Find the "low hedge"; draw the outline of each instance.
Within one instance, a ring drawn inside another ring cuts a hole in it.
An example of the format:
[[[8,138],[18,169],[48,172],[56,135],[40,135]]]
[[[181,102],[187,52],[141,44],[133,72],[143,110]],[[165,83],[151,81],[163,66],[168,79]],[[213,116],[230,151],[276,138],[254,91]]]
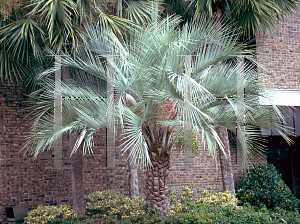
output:
[[[85,206],[86,215],[90,216],[94,214],[99,214],[104,216],[115,216],[123,219],[128,217],[141,215],[145,215],[146,207],[146,203],[143,197],[139,196],[134,199],[132,199],[124,195],[113,190],[109,190],[105,191],[98,191],[90,194],[86,196],[84,196]]]
[[[182,187],[182,191],[178,192],[179,191],[171,191],[170,196],[170,215],[174,215],[181,212],[187,212],[188,210],[188,205],[192,205],[193,204],[198,205],[200,204],[219,205],[223,207],[231,207],[235,206],[237,202],[237,198],[228,191],[222,192],[203,190],[199,193],[203,196],[198,199],[194,198],[194,193],[190,187]]]
[[[81,221],[77,219],[70,221],[64,221],[58,220],[54,222],[50,224],[72,224],[70,223],[79,224],[111,224],[115,223],[124,224],[192,224],[205,223],[218,224],[222,223],[239,224],[247,224],[251,223],[262,224],[277,224],[281,223],[296,224],[300,224],[300,216],[298,212],[286,211],[281,209],[269,210],[264,207],[260,208],[256,207],[251,207],[249,204],[245,206],[229,207],[217,206],[205,204],[188,204],[188,212],[183,212],[167,217],[162,217],[157,213],[148,212],[143,216],[139,216],[120,219],[114,216],[108,216],[104,217],[99,214],[87,218]]]
[[[53,220],[57,219],[66,220],[70,220],[77,217],[76,213],[69,205],[65,204],[64,205],[54,206],[45,206],[39,205],[38,208],[33,210],[28,213],[27,217],[24,218],[24,223],[27,224],[47,224]]]
[[[73,210],[68,206],[64,208],[66,212],[64,217],[61,211],[65,211],[54,206],[39,206],[38,210],[30,213],[31,222],[28,218],[26,223],[65,224],[109,224],[113,223],[132,224],[157,224],[155,223],[168,224],[221,223],[241,224],[256,223],[266,224],[286,223],[300,224],[300,216],[298,212],[294,211],[287,211],[281,208],[277,207],[270,210],[263,203],[260,207],[252,206],[247,202],[242,206],[235,206],[236,200],[235,196],[227,192],[218,193],[214,191],[209,192],[205,189],[200,193],[204,196],[198,200],[193,197],[193,192],[190,187],[185,187],[180,191],[171,191],[170,198],[170,217],[161,217],[158,212],[149,212],[146,208],[144,199],[141,196],[133,200],[121,194],[114,191],[110,191],[96,192],[85,196],[86,210],[86,217],[77,217]],[[41,217],[41,213],[44,217],[46,214],[51,214],[51,218],[43,217],[46,222],[37,222]],[[52,212],[44,213],[50,209],[47,207],[53,207]],[[54,213],[58,216],[53,217]]]

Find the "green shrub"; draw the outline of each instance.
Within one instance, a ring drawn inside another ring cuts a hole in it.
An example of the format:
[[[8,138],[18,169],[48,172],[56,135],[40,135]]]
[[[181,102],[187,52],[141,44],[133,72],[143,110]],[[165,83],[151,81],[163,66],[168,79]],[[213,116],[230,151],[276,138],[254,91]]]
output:
[[[204,197],[202,197],[197,200],[197,204],[201,203],[205,204],[218,205],[225,207],[231,207],[236,206],[237,202],[237,199],[234,194],[233,196],[227,189],[225,192],[218,192],[218,193],[214,191],[209,192],[208,190],[204,190],[200,192]]]
[[[100,214],[103,216],[115,216],[122,219],[128,217],[133,216],[144,215],[146,210],[146,204],[144,199],[141,195],[134,199],[130,199],[130,198],[122,194],[112,190],[106,191],[98,191],[90,194],[84,197],[86,214],[90,216],[94,214]]]
[[[215,192],[214,190],[210,192],[208,190],[204,190],[200,192],[200,193],[204,196],[196,200],[193,196],[193,192],[190,187],[182,187],[182,191],[181,192],[171,191],[170,198],[170,215],[173,215],[177,213],[183,212],[187,212],[189,208],[189,207],[201,204],[219,205],[225,207],[230,206],[228,207],[236,206],[237,201],[236,197],[229,192],[230,191],[220,192]]]
[[[56,206],[47,206],[39,205],[38,208],[33,210],[29,212],[27,216],[24,220],[26,224],[47,224],[55,219],[70,220],[77,217],[76,213],[69,205],[65,204],[64,205]]]
[[[237,192],[237,196],[242,203],[248,202],[252,205],[257,206],[262,206],[262,204],[266,205],[268,209],[273,209],[276,207],[278,207],[288,211],[297,211],[299,201],[292,193],[286,184],[285,184],[277,170],[273,165],[260,163],[247,170],[246,177],[242,180]]]
[[[174,190],[170,191],[170,195],[169,199],[170,203],[170,211],[169,209],[170,215],[173,215],[181,212],[185,212],[188,210],[188,206],[186,206],[190,203],[194,203],[194,205],[196,201],[193,196],[194,194],[190,187],[182,187],[182,191],[180,192],[178,192]]]

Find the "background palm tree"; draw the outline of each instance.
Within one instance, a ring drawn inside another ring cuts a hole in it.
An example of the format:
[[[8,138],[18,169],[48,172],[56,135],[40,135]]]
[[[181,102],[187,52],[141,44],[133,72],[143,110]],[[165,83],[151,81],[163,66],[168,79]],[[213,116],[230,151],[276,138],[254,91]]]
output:
[[[32,0],[30,5],[24,5],[24,7],[15,10],[7,20],[5,25],[0,28],[0,68],[1,80],[6,80],[10,82],[16,82],[20,81],[26,83],[35,76],[37,68],[44,67],[52,67],[53,59],[49,61],[49,57],[45,57],[42,50],[46,47],[49,47],[58,54],[61,49],[69,53],[71,49],[75,50],[79,42],[85,34],[83,23],[94,21],[101,29],[110,29],[119,35],[134,28],[138,27],[133,21],[113,15],[108,14],[108,9],[101,4],[102,2],[91,0],[63,0],[59,1],[53,0]],[[150,5],[142,2],[136,7],[131,7],[131,2],[127,2],[128,8],[125,10],[127,18],[141,21],[149,14],[151,9]]]
[[[199,14],[204,14],[209,17],[213,17],[217,12],[228,19],[224,22],[229,21],[234,23],[234,27],[240,27],[242,31],[241,40],[250,38],[252,40],[256,35],[267,34],[276,28],[279,22],[294,12],[300,0],[249,0],[192,0],[188,1],[172,0],[165,0],[163,14],[165,16],[174,14],[182,16],[185,23],[191,20],[191,18]]]
[[[53,78],[44,79],[39,84],[45,88],[29,94],[33,102],[33,106],[30,108],[32,112],[30,117],[33,119],[33,125],[31,131],[27,135],[27,141],[23,148],[29,154],[33,155],[33,159],[37,158],[38,154],[50,149],[53,144],[63,135],[69,135],[70,139],[72,177],[74,206],[77,213],[81,216],[85,214],[83,195],[84,191],[83,172],[83,154],[87,154],[86,150],[91,148],[93,144],[93,133],[107,125],[106,116],[107,107],[105,98],[103,96],[103,91],[95,91],[102,86],[93,89],[92,79],[96,83],[95,78],[86,77],[82,78],[78,77],[77,81],[66,79],[62,82],[62,96],[66,99],[63,101],[62,120],[62,129],[53,131],[53,119],[54,115],[53,104],[53,95],[54,83]],[[87,88],[84,84],[81,80],[87,80],[92,83]],[[93,100],[82,100],[83,96],[90,96]],[[67,87],[65,83],[69,83]]]

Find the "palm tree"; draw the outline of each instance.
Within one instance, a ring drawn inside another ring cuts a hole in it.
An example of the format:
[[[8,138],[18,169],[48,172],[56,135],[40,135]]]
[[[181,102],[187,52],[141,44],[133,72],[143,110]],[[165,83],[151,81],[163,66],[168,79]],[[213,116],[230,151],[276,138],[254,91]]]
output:
[[[93,37],[86,45],[86,53],[75,58],[67,57],[62,62],[63,66],[70,68],[105,79],[103,69],[98,66],[95,55],[103,54],[103,42],[106,38],[110,38],[108,42],[113,44],[113,48],[107,49],[109,53],[119,55],[115,60],[115,75],[116,109],[118,119],[125,137],[124,151],[131,149],[129,159],[132,164],[136,164],[148,169],[147,185],[146,189],[147,197],[147,204],[150,209],[157,208],[162,215],[168,215],[167,177],[169,173],[170,161],[170,154],[174,143],[172,138],[181,127],[188,126],[195,132],[201,131],[206,140],[209,151],[216,159],[217,144],[224,153],[224,147],[215,129],[219,126],[234,130],[237,119],[241,115],[236,109],[238,102],[232,101],[237,98],[236,89],[237,66],[235,60],[227,61],[242,53],[250,62],[256,62],[248,50],[242,50],[246,46],[238,42],[238,35],[232,36],[227,34],[233,31],[229,25],[222,26],[216,18],[207,18],[203,16],[180,28],[181,18],[173,16],[151,25],[139,32],[135,32],[128,43],[120,42],[113,34],[105,36],[99,31],[90,27],[89,32]],[[249,64],[244,71],[247,78],[245,104],[247,110],[246,117],[246,122],[242,125],[246,126],[246,159],[259,153],[253,141],[259,137],[251,126],[258,125],[270,130],[272,123],[265,115],[272,113],[282,117],[282,115],[276,106],[272,105],[273,110],[269,111],[266,107],[259,105],[259,97],[265,97],[263,88],[255,83],[255,70]],[[186,55],[196,55],[191,62],[193,76],[189,77],[186,73],[184,59]],[[186,86],[191,89],[190,100],[185,99]],[[278,130],[284,130],[284,126],[275,125]],[[128,98],[134,99],[134,103],[128,104]],[[191,114],[190,119],[186,119],[186,114]],[[281,132],[287,141],[289,138]],[[130,90],[130,95],[126,92]]]

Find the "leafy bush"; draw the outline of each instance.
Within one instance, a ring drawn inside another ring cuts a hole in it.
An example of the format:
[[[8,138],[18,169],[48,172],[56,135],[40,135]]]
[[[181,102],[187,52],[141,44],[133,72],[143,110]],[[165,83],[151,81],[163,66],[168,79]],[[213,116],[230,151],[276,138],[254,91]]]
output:
[[[260,208],[256,207],[246,206],[237,206],[229,207],[217,206],[206,204],[198,204],[195,206],[188,206],[188,212],[180,213],[170,217],[167,223],[185,224],[188,223],[216,223],[245,224],[253,223],[260,224],[277,224],[281,223],[298,224],[300,223],[300,217],[299,213],[295,212],[281,210],[279,209],[276,211],[269,210],[265,207]]]
[[[196,201],[193,196],[194,194],[190,187],[182,187],[182,191],[180,192],[178,192],[174,190],[170,191],[170,195],[169,199],[170,203],[170,211],[169,209],[170,215],[173,215],[182,212],[186,212],[188,209],[188,204],[195,203]]]
[[[210,192],[208,190],[204,190],[200,192],[204,197],[202,197],[197,200],[197,204],[203,203],[204,204],[219,205],[225,207],[231,207],[236,206],[237,202],[237,199],[234,194],[233,196],[227,189],[225,192],[218,192],[218,193],[214,191]]]
[[[121,194],[114,191],[109,191],[95,192],[85,197],[86,209],[87,217],[78,217],[74,211],[70,214],[71,208],[67,206],[70,210],[63,208],[58,213],[59,208],[54,206],[38,206],[39,213],[46,217],[40,218],[32,213],[26,218],[31,217],[30,221],[24,223],[67,224],[112,224],[116,223],[129,224],[154,224],[158,223],[163,224],[215,223],[247,224],[250,223],[267,224],[288,223],[295,224],[300,223],[300,216],[298,212],[288,211],[277,207],[272,210],[268,210],[264,204],[258,207],[246,203],[242,206],[234,206],[236,202],[236,198],[228,192],[216,193],[215,191],[209,192],[205,189],[200,193],[205,197],[198,199],[193,198],[193,191],[188,187],[183,187],[181,192],[171,191],[170,200],[171,204],[169,217],[164,217],[160,216],[159,212],[150,212],[146,210],[145,202],[143,198],[139,197],[133,200]]]
[[[84,197],[86,214],[90,216],[94,214],[100,214],[104,216],[115,216],[123,219],[124,218],[132,216],[145,215],[146,205],[145,200],[140,196],[134,199],[130,199],[130,198],[122,194],[112,190],[107,191],[98,191],[90,194]]]
[[[24,218],[24,223],[29,224],[47,224],[55,219],[69,220],[77,217],[76,213],[69,205],[65,204],[63,205],[58,206],[60,207],[54,206],[47,206],[39,205],[38,208],[33,210],[28,213],[27,217]]]
[[[200,193],[204,196],[196,200],[193,196],[193,192],[190,187],[182,187],[182,191],[181,192],[171,191],[170,200],[171,203],[170,208],[170,215],[173,215],[177,213],[183,212],[187,212],[190,206],[201,204],[219,205],[225,207],[229,206],[230,207],[235,206],[237,202],[237,198],[228,191],[224,192],[218,192],[218,193],[214,191],[209,192],[208,190],[204,190],[200,192]]]
[[[243,204],[244,203],[248,202],[252,205],[257,206],[267,205],[265,206],[269,209],[273,209],[276,207],[289,211],[297,211],[299,200],[293,195],[291,191],[286,184],[285,184],[277,170],[273,165],[260,163],[247,170],[246,177],[242,180],[237,192],[237,196]]]

